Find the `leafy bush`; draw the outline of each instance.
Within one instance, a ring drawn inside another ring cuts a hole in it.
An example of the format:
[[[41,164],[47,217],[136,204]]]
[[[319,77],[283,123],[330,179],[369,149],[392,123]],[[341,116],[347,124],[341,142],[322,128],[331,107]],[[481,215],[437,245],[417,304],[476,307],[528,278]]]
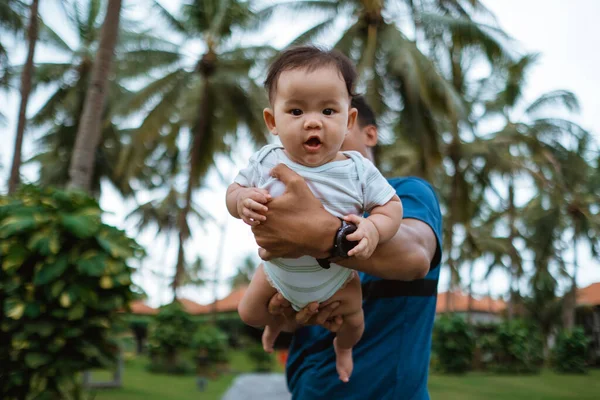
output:
[[[536,373],[540,371],[543,363],[543,342],[539,332],[522,321],[518,320],[514,320],[509,322],[505,322],[497,326],[492,332],[482,335],[478,340],[478,346],[481,350],[482,354],[482,358],[487,367],[492,370],[499,373]]]
[[[262,346],[257,344],[249,347],[246,351],[249,358],[254,364],[254,371],[259,372],[270,372],[273,368],[275,359],[273,354],[265,352]]]
[[[585,334],[584,329],[577,327],[571,332],[563,331],[559,334],[553,351],[553,366],[558,372],[565,373],[578,373],[582,374],[587,372],[586,358],[589,339]]]
[[[0,391],[4,399],[21,398],[58,398],[79,397],[76,376],[79,372],[96,367],[113,367],[118,352],[117,345],[112,335],[118,319],[118,311],[126,308],[134,296],[131,290],[131,270],[126,261],[132,257],[141,257],[143,253],[134,241],[126,237],[124,233],[101,222],[101,210],[95,200],[82,193],[24,186],[14,197],[0,197],[0,375]]]
[[[464,373],[470,369],[473,355],[474,345],[473,333],[465,320],[459,316],[442,316],[435,322],[433,334],[433,350],[436,356],[436,363],[442,371],[449,373]]]
[[[174,302],[169,305],[162,307],[149,327],[149,332],[148,345],[152,361],[149,367],[150,372],[162,372],[178,374],[192,372],[193,366],[190,362],[186,362],[181,359],[181,356],[189,352],[191,348],[191,343],[190,338],[195,330],[196,326],[189,314],[183,310],[182,306],[178,302]]]
[[[215,326],[207,324],[201,326],[194,335],[192,341],[192,346],[197,356],[201,355],[205,357],[206,361],[210,363],[225,363],[229,361],[229,355],[228,336],[221,330]]]

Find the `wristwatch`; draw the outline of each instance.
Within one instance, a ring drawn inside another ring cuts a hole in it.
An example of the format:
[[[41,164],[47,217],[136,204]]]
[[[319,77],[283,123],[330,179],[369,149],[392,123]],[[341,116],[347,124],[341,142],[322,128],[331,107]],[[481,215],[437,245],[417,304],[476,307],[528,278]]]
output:
[[[337,231],[335,236],[331,254],[328,258],[317,259],[320,266],[325,269],[330,269],[330,263],[339,259],[348,258],[348,252],[356,246],[360,242],[356,241],[351,241],[347,239],[347,236],[356,231],[356,225],[347,222],[340,218],[341,226]]]

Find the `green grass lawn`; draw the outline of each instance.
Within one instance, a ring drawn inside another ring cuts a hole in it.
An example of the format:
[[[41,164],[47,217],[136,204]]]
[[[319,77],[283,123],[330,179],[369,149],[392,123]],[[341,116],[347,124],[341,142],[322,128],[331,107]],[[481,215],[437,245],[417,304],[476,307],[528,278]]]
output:
[[[535,400],[600,399],[600,370],[594,370],[586,376],[560,375],[545,370],[541,375],[527,376],[502,376],[479,373],[471,373],[463,376],[431,375],[429,387],[432,400],[473,400],[477,399],[494,400]],[[196,387],[195,378],[188,376],[182,377],[148,373],[145,369],[146,360],[142,358],[127,361],[124,376],[124,384],[122,389],[109,389],[95,391],[95,400],[157,400],[161,399],[185,400],[189,399],[218,400],[233,381],[235,374],[223,375],[209,382],[205,392],[199,392]],[[243,353],[235,353],[232,357],[231,368],[240,372],[249,372],[252,366]],[[99,379],[102,375],[94,375],[94,379]]]
[[[146,370],[147,359],[142,357],[126,361],[123,379],[124,383],[122,389],[106,389],[96,390],[94,400],[161,400],[165,399],[182,400],[194,399],[211,400],[219,400],[235,378],[235,373],[224,374],[213,380],[209,381],[204,392],[200,392],[196,386],[196,378],[192,376],[177,376],[151,373]],[[244,353],[240,352],[234,352],[231,359],[231,369],[237,372],[248,372],[252,371],[253,366]],[[109,374],[102,372],[96,372],[92,375],[94,380],[105,380]],[[275,371],[282,372],[281,367]]]

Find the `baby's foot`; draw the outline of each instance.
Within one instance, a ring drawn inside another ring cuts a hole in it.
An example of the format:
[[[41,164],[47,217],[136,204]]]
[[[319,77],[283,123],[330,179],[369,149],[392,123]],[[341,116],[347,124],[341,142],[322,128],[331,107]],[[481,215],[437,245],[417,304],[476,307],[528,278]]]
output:
[[[264,330],[262,337],[262,341],[263,349],[268,353],[272,353],[273,351],[274,344],[281,330],[281,327],[278,327],[267,325]]]
[[[342,349],[338,347],[337,342],[337,338],[334,338],[334,347],[336,355],[336,369],[338,373],[340,380],[344,382],[348,382],[353,369],[352,348],[348,349]]]

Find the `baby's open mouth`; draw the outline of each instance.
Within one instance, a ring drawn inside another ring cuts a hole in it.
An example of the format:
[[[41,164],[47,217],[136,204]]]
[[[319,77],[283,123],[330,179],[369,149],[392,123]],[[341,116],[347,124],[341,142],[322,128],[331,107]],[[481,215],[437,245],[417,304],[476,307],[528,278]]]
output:
[[[320,139],[318,137],[314,136],[313,136],[306,140],[304,144],[307,149],[312,150],[316,150],[320,147],[322,143]]]

